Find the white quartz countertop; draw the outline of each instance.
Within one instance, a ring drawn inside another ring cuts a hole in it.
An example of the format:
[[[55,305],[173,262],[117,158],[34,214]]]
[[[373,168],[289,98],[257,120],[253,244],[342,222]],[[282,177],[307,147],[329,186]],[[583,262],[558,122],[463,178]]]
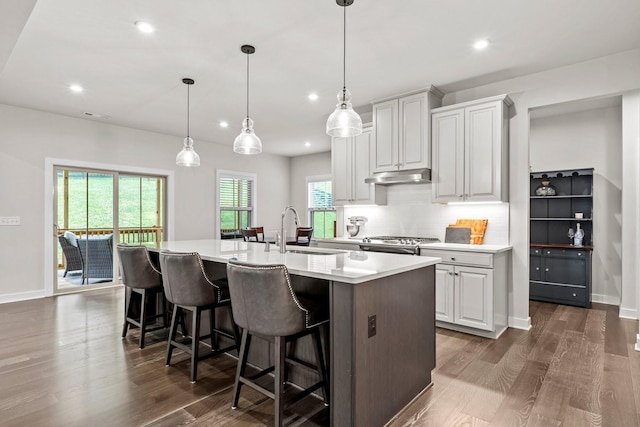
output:
[[[161,243],[160,249],[182,252],[199,252],[201,259],[225,263],[231,258],[258,264],[284,264],[291,274],[355,284],[393,275],[436,264],[440,262],[440,258],[356,251],[351,251],[300,246],[287,246],[287,251],[303,251],[307,253],[300,253],[288,252],[282,255],[276,245],[270,245],[270,251],[265,253],[265,244],[240,241],[236,240],[219,240],[211,239],[204,240],[166,241]]]
[[[512,245],[486,245],[482,244],[478,245],[468,244],[446,243],[428,243],[420,245],[420,249],[430,249],[460,251],[476,252],[493,253],[498,253],[508,251],[512,249]]]

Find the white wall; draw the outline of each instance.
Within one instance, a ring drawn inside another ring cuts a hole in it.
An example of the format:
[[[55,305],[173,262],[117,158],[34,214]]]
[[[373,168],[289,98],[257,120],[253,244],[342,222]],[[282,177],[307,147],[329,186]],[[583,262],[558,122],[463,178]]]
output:
[[[44,203],[44,176],[45,158],[66,159],[96,163],[131,166],[175,171],[175,239],[211,238],[215,236],[215,195],[216,189],[215,168],[258,173],[258,223],[273,229],[279,225],[281,208],[289,203],[290,158],[265,154],[258,156],[245,156],[234,154],[230,146],[195,140],[195,147],[201,158],[201,166],[197,168],[180,168],[175,165],[175,157],[182,145],[182,138],[25,109],[0,104],[0,216],[21,216],[21,226],[0,227],[0,239],[6,243],[0,246],[0,302],[30,296],[38,296],[44,289],[44,258],[43,237],[45,232]]]
[[[365,216],[368,220],[360,230],[356,237],[387,235],[426,237],[435,237],[444,241],[446,227],[459,219],[467,218],[474,219],[489,219],[484,244],[509,244],[509,203],[489,204],[471,203],[467,204],[451,205],[435,204],[431,202],[432,184],[402,184],[387,187],[387,206],[349,206],[344,208],[343,213],[345,219],[351,216]],[[348,237],[345,225],[336,233],[340,236]]]
[[[592,301],[620,305],[622,291],[622,106],[596,109],[547,117],[532,119],[530,125],[530,164],[533,171],[542,171],[568,169],[594,168],[593,242],[594,246],[592,265]]]
[[[331,153],[329,152],[315,154],[295,157],[291,159],[291,191],[290,198],[292,206],[299,212],[301,223],[307,225],[309,222],[309,217],[307,209],[307,198],[306,177],[327,175],[330,180],[331,170]],[[286,223],[290,226],[291,220]]]

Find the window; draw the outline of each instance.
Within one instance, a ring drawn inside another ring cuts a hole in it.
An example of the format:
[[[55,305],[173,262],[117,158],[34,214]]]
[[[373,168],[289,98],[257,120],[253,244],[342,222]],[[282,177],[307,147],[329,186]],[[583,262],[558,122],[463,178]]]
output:
[[[329,238],[334,237],[334,226],[336,218],[336,212],[332,200],[332,185],[330,177],[307,177],[308,206],[310,217],[310,223],[313,227],[313,238]]]
[[[218,171],[218,193],[219,215],[219,228],[221,238],[234,238],[241,237],[240,229],[249,227],[252,223],[252,216],[254,212],[255,186],[256,178],[254,174],[246,174],[222,171]]]

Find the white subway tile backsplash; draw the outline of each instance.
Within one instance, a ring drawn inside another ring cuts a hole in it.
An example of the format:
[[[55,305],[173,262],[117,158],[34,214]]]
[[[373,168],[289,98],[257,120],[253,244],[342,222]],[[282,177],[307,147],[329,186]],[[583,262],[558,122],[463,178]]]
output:
[[[444,241],[446,226],[461,218],[480,219],[485,218],[489,220],[484,240],[484,244],[509,244],[509,203],[491,204],[474,203],[450,205],[431,203],[431,184],[407,184],[387,187],[387,206],[369,206],[365,207],[349,206],[342,209],[345,222],[348,217],[358,215],[367,217],[368,221],[361,229],[357,237],[361,237],[377,235],[396,235],[405,236],[436,237]],[[343,229],[342,236],[347,233]]]

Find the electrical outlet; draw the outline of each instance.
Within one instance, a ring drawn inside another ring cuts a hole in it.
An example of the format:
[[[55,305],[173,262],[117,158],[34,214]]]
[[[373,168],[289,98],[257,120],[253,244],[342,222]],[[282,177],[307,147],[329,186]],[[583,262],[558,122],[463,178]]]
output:
[[[376,335],[377,328],[376,319],[376,315],[373,315],[368,317],[368,338],[370,338]]]
[[[20,225],[20,218],[19,216],[15,216],[13,217],[0,217],[0,226],[16,226]]]

